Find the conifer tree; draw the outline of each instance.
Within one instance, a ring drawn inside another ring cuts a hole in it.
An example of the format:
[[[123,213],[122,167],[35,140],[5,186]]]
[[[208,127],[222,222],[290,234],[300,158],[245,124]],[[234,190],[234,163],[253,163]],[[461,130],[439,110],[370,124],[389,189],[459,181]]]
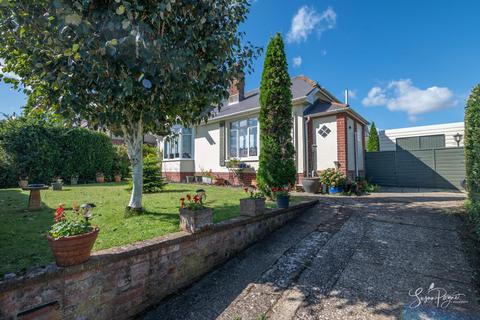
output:
[[[288,71],[287,59],[284,50],[284,43],[281,36],[278,32],[270,41],[266,53],[263,70],[260,91],[260,113],[259,117],[260,131],[260,146],[259,167],[257,177],[258,186],[266,195],[271,195],[271,188],[284,187],[295,183],[296,170],[294,160],[294,156],[295,152],[292,140],[292,126],[293,128],[291,81]]]
[[[367,150],[368,152],[372,152],[379,151],[380,148],[379,143],[379,138],[377,130],[374,122],[372,122],[370,129],[369,137],[367,145]]]

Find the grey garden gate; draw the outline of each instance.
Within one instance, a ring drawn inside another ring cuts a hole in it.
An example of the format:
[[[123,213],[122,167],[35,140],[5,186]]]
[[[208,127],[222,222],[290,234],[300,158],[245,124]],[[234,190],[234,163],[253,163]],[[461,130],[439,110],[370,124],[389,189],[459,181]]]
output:
[[[466,172],[465,165],[464,148],[460,147],[454,148],[443,148],[424,150],[402,150],[392,151],[370,152],[366,152],[366,175],[368,180],[373,183],[383,186],[408,187],[434,188],[457,189],[462,189],[461,183],[465,178]]]

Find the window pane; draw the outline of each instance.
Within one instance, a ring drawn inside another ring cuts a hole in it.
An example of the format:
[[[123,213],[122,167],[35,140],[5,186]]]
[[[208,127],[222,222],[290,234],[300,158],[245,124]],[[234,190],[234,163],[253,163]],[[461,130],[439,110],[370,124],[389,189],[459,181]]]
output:
[[[257,118],[252,118],[248,120],[248,126],[257,126]]]
[[[237,130],[230,130],[229,135],[229,156],[232,157],[238,157],[237,150]]]
[[[170,143],[167,138],[164,142],[164,151],[163,149],[164,158],[167,159],[169,158],[170,150]]]
[[[182,131],[183,134],[192,134],[192,129],[190,128],[183,128]]]
[[[179,141],[178,136],[177,136],[172,139],[172,150],[173,156],[174,158],[178,158],[180,157],[179,150]]]
[[[191,137],[193,137],[189,134],[184,134],[182,137],[182,158],[185,158],[190,159],[192,156],[192,141]]]
[[[240,121],[239,122],[239,126],[240,128],[245,127],[247,127],[248,123],[247,124],[247,120],[242,120]]]
[[[256,156],[258,155],[257,150],[257,127],[252,127],[250,128],[249,129],[249,156]]]
[[[242,128],[240,129],[239,130],[239,157],[248,157],[248,128]]]
[[[237,121],[233,122],[231,122],[230,125],[231,129],[235,129],[239,127],[238,126],[239,122]]]

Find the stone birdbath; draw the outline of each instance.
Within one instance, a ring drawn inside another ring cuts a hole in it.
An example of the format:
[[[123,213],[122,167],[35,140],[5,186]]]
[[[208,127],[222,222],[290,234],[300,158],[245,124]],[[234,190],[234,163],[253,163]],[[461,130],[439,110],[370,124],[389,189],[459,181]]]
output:
[[[45,190],[49,189],[49,187],[43,184],[31,184],[26,187],[22,188],[22,190],[29,191],[30,191],[28,207],[29,212],[30,211],[36,211],[41,209],[41,195],[40,190]]]

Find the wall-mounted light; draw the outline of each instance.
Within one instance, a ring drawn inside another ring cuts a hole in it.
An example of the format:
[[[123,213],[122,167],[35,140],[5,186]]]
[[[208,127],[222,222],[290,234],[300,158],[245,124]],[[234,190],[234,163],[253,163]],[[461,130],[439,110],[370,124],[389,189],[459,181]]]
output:
[[[460,143],[463,137],[463,135],[459,133],[456,133],[453,137],[456,143],[457,143],[457,147],[461,146],[460,145]]]

